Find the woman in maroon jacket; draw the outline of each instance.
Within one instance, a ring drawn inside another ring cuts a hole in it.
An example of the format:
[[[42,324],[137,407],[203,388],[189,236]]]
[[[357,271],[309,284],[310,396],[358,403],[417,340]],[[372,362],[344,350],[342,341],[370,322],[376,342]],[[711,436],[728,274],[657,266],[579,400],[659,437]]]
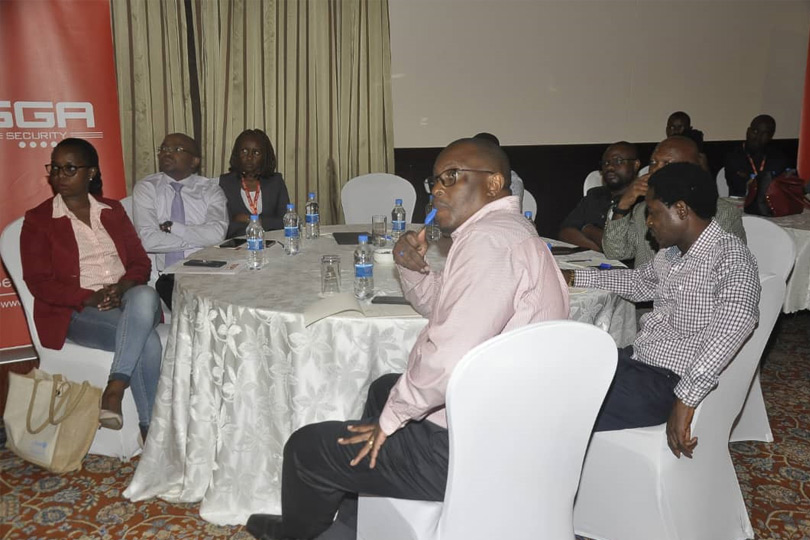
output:
[[[115,351],[109,379],[102,397],[100,423],[105,428],[118,429],[122,428],[121,404],[125,389],[131,385],[138,412],[141,431],[144,437],[148,428],[160,372],[161,344],[155,329],[160,317],[160,300],[154,289],[145,285],[149,277],[151,264],[129,219],[119,202],[100,197],[101,179],[97,152],[89,142],[81,139],[65,139],[56,146],[46,167],[55,196],[26,213],[21,235],[21,254],[24,279],[35,299],[34,320],[42,346],[61,350],[66,339],[86,347]]]

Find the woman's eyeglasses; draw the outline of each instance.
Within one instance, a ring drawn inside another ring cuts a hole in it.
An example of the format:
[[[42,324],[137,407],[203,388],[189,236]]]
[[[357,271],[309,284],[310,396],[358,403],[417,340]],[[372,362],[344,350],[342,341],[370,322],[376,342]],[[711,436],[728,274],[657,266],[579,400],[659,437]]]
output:
[[[78,166],[70,164],[62,166],[60,166],[50,163],[52,164],[45,164],[46,170],[50,176],[57,176],[61,173],[66,177],[71,177],[75,176],[79,169],[84,168],[90,168],[90,166],[86,166],[80,165]]]

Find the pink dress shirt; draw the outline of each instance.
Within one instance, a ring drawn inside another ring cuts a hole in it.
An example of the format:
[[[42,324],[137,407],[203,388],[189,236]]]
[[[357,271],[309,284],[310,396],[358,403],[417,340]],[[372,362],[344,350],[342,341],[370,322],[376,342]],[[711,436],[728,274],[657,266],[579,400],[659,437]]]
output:
[[[62,200],[61,195],[57,194],[53,200],[53,219],[68,217],[77,243],[79,255],[80,286],[85,289],[97,291],[108,285],[115,284],[123,277],[126,272],[120,258],[115,244],[101,222],[100,216],[103,209],[111,209],[108,205],[98,201],[92,196],[88,197],[90,204],[90,227],[77,218],[69,209]]]
[[[518,196],[509,196],[487,204],[452,233],[453,242],[443,271],[425,274],[398,267],[405,296],[416,311],[428,318],[428,324],[421,332],[410,354],[407,369],[392,390],[379,420],[382,431],[390,435],[410,421],[425,418],[446,428],[445,397],[448,382],[455,365],[468,351],[492,337],[529,324],[547,320],[567,319],[569,312],[568,289],[550,252],[529,221],[521,215]]]

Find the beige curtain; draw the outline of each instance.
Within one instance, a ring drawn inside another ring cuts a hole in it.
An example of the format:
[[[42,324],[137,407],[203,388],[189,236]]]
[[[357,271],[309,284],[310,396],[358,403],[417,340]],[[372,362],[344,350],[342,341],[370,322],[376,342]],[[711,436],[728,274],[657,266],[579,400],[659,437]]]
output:
[[[193,135],[193,128],[188,61],[186,16],[183,0],[111,0],[111,11],[124,161],[128,193],[136,181],[158,170],[155,149],[167,133],[182,132]]]
[[[257,128],[266,130],[276,150],[279,171],[283,173],[291,198],[300,209],[309,191],[317,191],[323,223],[335,223],[341,218],[339,190],[351,178],[364,173],[393,171],[393,138],[390,78],[390,44],[387,0],[194,0],[193,6],[201,100],[203,157],[208,176],[225,172],[235,137],[244,129]]]

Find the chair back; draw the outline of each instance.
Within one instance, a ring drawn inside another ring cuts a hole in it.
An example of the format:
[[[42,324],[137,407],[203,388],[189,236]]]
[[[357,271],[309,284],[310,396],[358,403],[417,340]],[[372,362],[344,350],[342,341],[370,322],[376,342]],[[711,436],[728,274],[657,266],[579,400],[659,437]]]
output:
[[[718,191],[718,197],[729,197],[729,186],[728,186],[724,167],[717,172],[716,180]]]
[[[447,390],[447,408],[450,448],[447,488],[437,538],[454,539],[502,538],[573,538],[573,503],[586,450],[595,419],[616,370],[617,351],[614,341],[608,334],[593,325],[563,320],[533,324],[495,337],[469,351],[454,369]]]
[[[647,165],[639,169],[637,175],[638,177],[642,176],[648,173],[650,168],[649,165]]]
[[[583,187],[583,196],[586,195],[589,190],[595,187],[602,186],[603,184],[603,179],[600,170],[594,170],[587,175],[584,182]]]
[[[412,222],[416,199],[416,191],[410,182],[398,176],[385,173],[372,173],[353,178],[341,189],[341,202],[346,224],[370,224],[372,215],[386,215],[389,219],[396,199],[402,199],[406,214],[406,222]]]
[[[32,342],[37,352],[41,355],[42,346],[39,339],[33,317],[34,311],[34,298],[23,279],[23,275],[20,250],[20,236],[24,218],[21,217],[11,223],[5,228],[0,236],[0,255],[12,281],[15,287],[26,317]]]
[[[746,236],[748,248],[756,258],[760,274],[774,274],[786,281],[795,263],[796,251],[795,244],[790,234],[778,225],[764,218],[750,215],[743,215],[742,221]]]
[[[537,203],[535,198],[529,191],[524,189],[522,205],[522,212],[528,211],[532,211],[532,220],[536,222],[537,212]]]
[[[700,439],[696,452],[706,452],[708,445],[727,445],[734,421],[742,409],[755,372],[758,366],[766,344],[781,310],[786,286],[782,277],[770,274],[760,274],[761,291],[759,305],[759,322],[751,335],[719,377],[718,386],[703,400],[695,414],[692,426],[692,433]]]

